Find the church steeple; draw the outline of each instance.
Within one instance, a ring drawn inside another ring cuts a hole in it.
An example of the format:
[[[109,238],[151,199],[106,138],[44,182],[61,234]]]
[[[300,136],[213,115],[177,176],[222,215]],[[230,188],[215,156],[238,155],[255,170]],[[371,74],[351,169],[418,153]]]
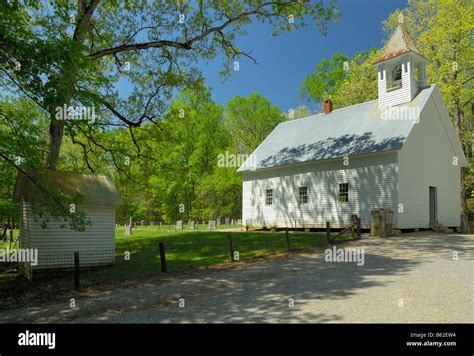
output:
[[[409,102],[414,98],[420,89],[426,87],[426,73],[425,68],[429,61],[424,58],[418,51],[410,37],[401,26],[398,26],[383,50],[382,55],[373,62],[378,67],[378,82],[379,108],[384,109],[388,107]]]

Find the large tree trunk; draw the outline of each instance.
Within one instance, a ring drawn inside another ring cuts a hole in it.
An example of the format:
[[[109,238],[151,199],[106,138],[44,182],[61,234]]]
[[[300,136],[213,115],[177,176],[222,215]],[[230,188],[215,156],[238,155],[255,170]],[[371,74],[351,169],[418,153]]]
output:
[[[55,108],[50,108],[51,120],[49,130],[49,147],[45,163],[46,167],[50,169],[56,169],[59,158],[60,151],[64,130],[64,122],[54,118]],[[78,16],[75,29],[72,40],[78,44],[82,45],[85,39],[84,35],[87,30],[88,32],[91,22],[91,18],[100,0],[78,0]],[[62,83],[61,85],[57,84],[58,88],[62,87],[64,83],[68,83],[66,91],[63,89],[58,89],[58,97],[65,98],[65,102],[60,104],[64,104],[69,105],[74,95],[74,88],[77,76],[77,67],[73,61],[73,66],[66,66],[70,70],[63,70],[62,77],[57,83]]]
[[[46,167],[50,169],[56,169],[57,164],[58,162],[61,144],[64,131],[64,123],[53,118],[52,118],[50,123],[49,132],[49,147],[46,159]]]

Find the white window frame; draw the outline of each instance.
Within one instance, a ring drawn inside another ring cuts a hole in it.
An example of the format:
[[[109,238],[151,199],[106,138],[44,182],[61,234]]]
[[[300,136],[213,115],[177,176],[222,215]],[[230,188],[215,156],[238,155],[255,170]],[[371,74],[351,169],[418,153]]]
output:
[[[300,186],[298,189],[298,201],[299,205],[307,205],[309,201],[308,187],[306,186]],[[301,193],[304,192],[304,194]]]
[[[265,191],[265,206],[272,206],[273,204],[273,188],[267,188]]]
[[[349,201],[349,183],[345,182],[343,183],[338,183],[338,202],[341,203],[348,203]],[[343,197],[347,198],[345,200],[341,200],[342,196]],[[346,185],[347,187],[347,189],[343,189]]]

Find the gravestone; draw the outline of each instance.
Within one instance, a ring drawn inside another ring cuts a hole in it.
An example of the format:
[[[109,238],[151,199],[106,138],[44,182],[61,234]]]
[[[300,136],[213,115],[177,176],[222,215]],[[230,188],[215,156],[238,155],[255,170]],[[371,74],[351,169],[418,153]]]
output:
[[[393,211],[390,209],[378,208],[371,211],[371,229],[370,236],[373,237],[377,236],[382,237],[392,236],[392,231],[393,225],[392,227]]]
[[[143,228],[144,224],[144,220],[141,220],[141,225]]]
[[[154,223],[152,220],[150,223],[151,228],[152,226],[153,228]]]
[[[176,224],[176,229],[178,229],[182,230],[183,228],[183,221],[179,220],[181,221],[177,221]]]
[[[216,221],[214,220],[210,220],[208,224],[209,231],[210,230],[212,230],[216,228]]]
[[[229,218],[225,218],[225,225],[229,225],[230,223],[230,219]]]
[[[242,220],[240,219],[237,220],[237,225],[242,225]]]
[[[231,221],[231,225],[235,225],[235,221],[233,218]]]
[[[195,228],[195,222],[194,221],[190,221],[189,224],[189,229],[194,230]]]
[[[216,226],[222,225],[221,224],[221,219],[219,218],[217,218],[215,222]]]
[[[127,236],[131,236],[132,234],[132,229],[131,225],[125,225],[125,235]]]

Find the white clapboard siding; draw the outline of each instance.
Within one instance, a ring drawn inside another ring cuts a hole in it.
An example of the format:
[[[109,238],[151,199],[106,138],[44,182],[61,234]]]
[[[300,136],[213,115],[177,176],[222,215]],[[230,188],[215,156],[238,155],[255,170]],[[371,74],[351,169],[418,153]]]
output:
[[[41,218],[37,218],[36,223],[30,215],[28,217],[30,221],[30,233],[33,237],[28,244],[29,248],[38,249],[39,263],[32,269],[42,269],[60,267],[74,267],[74,252],[79,252],[80,258],[81,266],[93,266],[110,264],[114,264],[115,254],[115,212],[114,207],[77,207],[77,210],[84,210],[91,225],[87,225],[85,231],[81,232],[70,229],[67,222],[65,228],[61,228],[61,223],[53,219],[47,224],[48,228],[44,229],[40,226],[41,222]]]
[[[20,214],[19,225],[20,229],[19,242],[19,247],[23,249],[31,249],[31,237],[32,221],[31,217],[32,213],[31,205],[25,201],[21,201],[20,206]],[[31,274],[31,269],[28,263],[21,262],[19,265],[20,272],[24,275],[29,277]]]
[[[351,214],[358,214],[361,218],[362,227],[370,227],[370,211],[375,208],[391,208],[394,212],[394,224],[397,224],[397,195],[398,183],[397,152],[388,153],[369,155],[359,158],[351,158],[348,166],[343,166],[343,160],[323,161],[244,173],[243,182],[243,223],[252,226],[263,226],[294,227],[295,223],[299,227],[324,227],[328,220],[333,227],[346,227],[350,222]],[[349,183],[349,203],[339,203],[339,183]],[[300,205],[298,201],[299,187],[308,186],[308,204]],[[265,189],[273,189],[273,205],[265,206]]]
[[[401,78],[401,86],[399,89],[391,90],[387,90],[387,78],[390,78],[393,66],[401,63],[396,60],[392,60],[391,63],[387,64],[380,69],[379,74],[378,86],[379,104],[380,109],[382,109],[404,103],[410,102],[417,93],[418,91],[415,80],[415,76],[410,73],[413,71],[413,60],[408,56],[401,61],[403,71]]]
[[[430,98],[421,114],[420,122],[416,124],[399,154],[399,170],[400,202],[403,206],[403,213],[399,213],[399,228],[429,228],[429,186],[437,186],[438,204],[438,222],[450,227],[460,227],[460,167],[453,164],[453,158],[456,154],[454,148],[456,143],[451,122],[444,109],[444,105],[439,97],[437,90]]]
[[[32,214],[31,210],[31,206],[29,203],[22,201],[20,205],[20,220],[19,218],[20,226],[19,245],[23,248],[30,248],[31,244],[31,231],[32,225],[31,227],[32,222],[30,218],[31,214]]]

